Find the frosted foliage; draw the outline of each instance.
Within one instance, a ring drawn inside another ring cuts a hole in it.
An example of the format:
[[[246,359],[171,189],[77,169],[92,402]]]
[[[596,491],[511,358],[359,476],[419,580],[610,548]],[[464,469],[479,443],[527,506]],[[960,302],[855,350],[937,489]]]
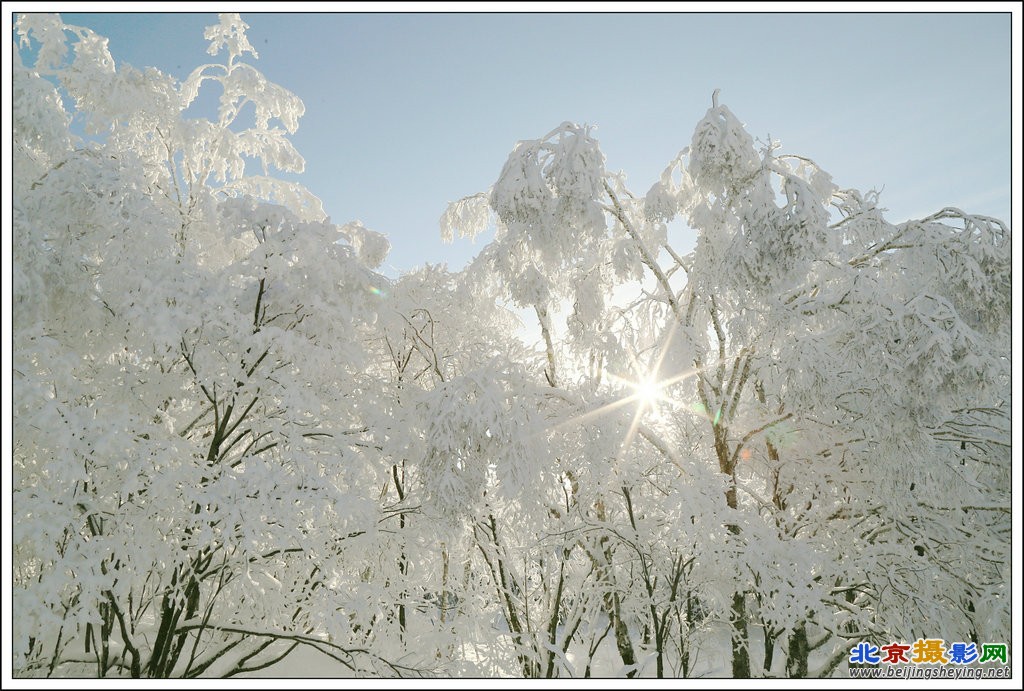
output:
[[[1011,304],[1010,235],[1004,224],[996,219],[969,215],[955,209],[945,209],[931,218],[956,222],[956,230],[949,230],[943,225],[933,226],[939,234],[949,233],[953,236],[935,248],[936,259],[950,276],[944,287],[958,313],[969,325],[986,336],[999,336],[1005,339],[1006,333],[998,333],[1005,324],[1002,316],[1010,310]]]
[[[671,221],[676,215],[679,205],[674,192],[669,185],[656,183],[648,192],[645,198],[645,212],[650,220]]]
[[[497,324],[503,333],[510,333],[520,326],[512,312],[495,302],[493,293],[463,272],[450,273],[443,267],[429,265],[405,274],[389,287],[389,304],[396,312],[381,314],[381,327],[385,329],[385,337],[394,344],[406,338],[408,346],[433,365],[437,356],[435,375],[444,378],[475,366],[473,362],[480,357],[489,357],[513,345],[496,336],[489,329]],[[464,317],[473,314],[477,319],[469,320]]]
[[[487,227],[489,216],[481,202],[486,200],[496,217],[494,241],[482,251],[470,269],[483,279],[501,286],[507,298],[520,307],[543,307],[558,299],[571,297],[572,285],[564,280],[566,274],[575,278],[608,261],[611,245],[607,241],[604,157],[589,128],[564,122],[541,139],[521,141],[514,148],[489,193],[470,196],[450,205],[441,221],[443,239],[450,240],[458,229],[459,235],[472,237]]]
[[[324,221],[326,217],[321,200],[300,184],[268,176],[248,175],[245,177],[229,183],[222,189],[229,194],[259,198],[287,207],[305,221]]]
[[[450,517],[467,515],[467,510],[482,499],[493,468],[514,483],[517,479],[517,464],[523,456],[527,427],[510,427],[510,406],[520,407],[510,397],[500,379],[495,379],[493,368],[463,375],[440,385],[430,396],[426,413],[428,448],[424,468],[425,487],[434,507],[442,514]]]
[[[559,292],[562,287],[548,277],[543,258],[529,248],[524,239],[517,234],[509,234],[485,248],[469,268],[483,280],[496,281],[511,301],[518,307],[527,307],[535,305],[547,305]]]
[[[183,121],[175,83],[154,70],[114,69],[102,40],[77,27],[62,26],[43,40],[77,36],[71,61],[46,67],[88,121],[119,124],[106,135],[77,150],[51,82],[23,67],[13,125],[27,155],[16,161],[16,178],[27,177],[14,203],[17,438],[15,456],[17,668],[22,676],[185,676],[225,674],[274,661],[281,651],[260,655],[253,641],[311,632],[313,593],[360,580],[351,564],[364,560],[355,536],[373,530],[383,508],[354,487],[379,475],[352,470],[378,461],[371,447],[345,433],[366,426],[359,379],[367,365],[364,340],[382,299],[370,289],[387,283],[363,262],[380,262],[388,248],[384,238],[358,225],[338,228],[316,211],[320,203],[291,182],[248,178],[238,168],[231,187],[210,187],[209,174],[233,168],[223,160],[246,150],[290,156],[279,131],[235,133],[208,121]],[[383,662],[371,653],[338,648],[363,670]],[[172,649],[169,638],[198,644]],[[237,34],[231,51],[245,45]]]
[[[219,18],[219,24],[208,27],[204,33],[204,38],[211,42],[207,51],[211,55],[215,56],[223,50],[227,50],[230,63],[247,52],[252,54],[255,59],[259,56],[246,37],[245,32],[249,27],[237,13],[220,13]]]
[[[753,284],[763,284],[775,289],[783,288],[782,283],[788,279],[802,282],[806,273],[806,262],[821,255],[830,233],[827,229],[828,215],[826,205],[828,198],[819,198],[809,184],[787,171],[783,171],[782,190],[786,203],[780,207],[775,205],[771,189],[766,182],[760,189],[754,187],[750,196],[743,199],[739,205],[742,229],[750,248],[744,257],[748,275]]]
[[[576,294],[573,313],[574,317],[585,325],[590,325],[596,322],[604,312],[605,302],[601,287],[602,282],[599,274],[595,272],[577,283]]]
[[[951,208],[897,225],[887,221],[877,193],[842,190],[811,159],[755,146],[734,115],[717,101],[645,196],[631,193],[624,174],[609,174],[591,130],[568,123],[515,147],[490,190],[452,202],[440,220],[444,239],[477,237],[494,223],[494,235],[464,270],[426,266],[391,280],[375,272],[390,251],[387,238],[356,221],[335,225],[309,190],[276,174],[304,165],[289,139],[302,113],[302,102],[243,61],[255,57],[239,15],[225,15],[205,34],[221,64],[200,65],[182,83],[155,70],[115,64],[105,39],[52,15],[20,16],[13,85],[12,301],[12,670],[17,677],[422,676],[776,678],[846,676],[851,646],[940,636],[949,641],[1008,642],[1011,618],[1011,235],[1004,223]],[[222,90],[216,117],[185,113],[206,86]],[[697,234],[696,248],[681,251],[674,218]],[[95,133],[84,142],[71,134],[72,121]]]
[[[85,28],[60,24],[56,16],[22,23],[22,42],[39,41],[46,56],[54,56],[53,60],[37,60],[36,68],[44,75],[54,76],[74,100],[78,114],[85,119],[88,133],[107,135],[107,146],[132,151],[146,159],[149,179],[194,214],[203,214],[203,195],[191,192],[218,184],[225,193],[235,195],[258,195],[269,201],[293,205],[308,221],[325,218],[319,201],[300,184],[271,178],[272,171],[301,172],[306,164],[286,136],[295,132],[305,107],[294,94],[268,80],[257,70],[239,59],[248,53],[256,57],[244,33],[247,26],[237,15],[221,15],[220,24],[207,30],[211,54],[228,51],[228,64],[199,65],[182,84],[152,68],[141,71],[127,65],[116,68],[105,39]],[[188,119],[182,115],[207,81],[220,85],[218,120]],[[235,119],[250,106],[254,112],[254,126],[238,129]],[[68,35],[76,37],[68,59]],[[262,175],[252,175],[248,169],[260,165]],[[187,218],[182,239],[187,242]]]
[[[473,239],[489,227],[490,217],[488,195],[480,193],[461,199],[448,205],[440,220],[441,234],[442,240],[447,243],[451,243],[457,233],[460,238]]]
[[[513,286],[510,292],[512,299],[518,306],[523,307],[534,305],[543,305],[549,303],[551,299],[551,294],[549,281],[536,265],[531,264],[526,266],[524,270],[510,282]]]
[[[829,174],[822,171],[811,161],[802,157],[788,157],[784,156],[774,161],[779,167],[779,174],[783,177],[782,190],[786,202],[783,208],[787,220],[792,224],[808,228],[824,228],[829,221],[828,207],[837,189]],[[807,251],[818,250],[822,248],[820,243]]]
[[[70,119],[57,92],[50,83],[40,79],[21,63],[20,53],[16,51],[14,55],[11,107],[12,119],[25,125],[15,132],[15,145],[13,153],[18,159],[18,169],[24,174],[12,182],[19,185],[25,185],[28,177],[33,181],[58,162],[61,157],[70,151],[73,139],[68,129]]]
[[[36,64],[39,69],[44,70],[55,68],[63,62],[67,52],[67,46],[64,31],[64,25],[59,15],[47,13],[20,13],[15,23],[15,29],[19,36],[19,43],[23,46],[30,44],[29,34],[39,43],[39,51],[37,57]]]
[[[559,248],[567,246],[571,239],[562,235],[567,232],[587,233],[603,227],[603,216],[597,200],[601,195],[604,175],[604,157],[588,130],[569,123],[565,123],[541,139],[518,142],[491,192],[491,205],[501,220],[509,226],[520,225],[531,227],[531,238],[536,241],[542,251],[546,242]]]
[[[807,158],[791,156],[775,157],[772,149],[767,149],[758,159],[757,168],[723,188],[712,182],[690,195],[696,202],[689,214],[689,224],[698,231],[698,269],[694,278],[710,287],[716,286],[741,293],[751,291],[766,295],[790,289],[805,282],[812,263],[823,255],[838,251],[840,240],[830,227],[828,207],[836,190],[829,177]]]
[[[492,191],[492,206],[509,230],[483,250],[469,270],[483,282],[494,280],[517,305],[535,305],[544,340],[535,365],[568,409],[546,415],[587,429],[582,438],[560,433],[549,439],[563,477],[565,507],[594,506],[583,521],[589,531],[608,527],[608,560],[621,559],[630,569],[598,571],[604,590],[620,598],[619,616],[612,604],[601,616],[657,631],[658,604],[673,598],[664,583],[685,583],[688,603],[676,673],[693,661],[685,646],[699,644],[708,615],[724,623],[719,635],[733,637],[732,673],[744,676],[791,674],[807,664],[810,676],[835,674],[849,655],[850,633],[873,642],[918,634],[914,622],[939,620],[967,641],[971,630],[1005,631],[1010,616],[1005,604],[995,608],[995,624],[981,624],[979,602],[1005,585],[1007,506],[1000,479],[1007,471],[1008,232],[1001,223],[949,210],[898,226],[886,222],[877,194],[838,189],[830,175],[806,157],[778,153],[775,141],[759,152],[734,115],[717,104],[698,125],[689,148],[678,155],[643,199],[631,195],[622,177],[605,175],[598,196],[608,223],[598,241],[558,245],[541,231],[562,226],[559,191],[538,172],[543,139],[520,143]],[[692,254],[658,253],[673,241],[664,223],[680,216],[698,234]],[[762,633],[776,662],[762,671],[756,656],[739,654],[752,629]],[[698,503],[705,519],[693,544],[671,529]],[[641,277],[648,283],[625,305],[606,298],[616,286]],[[561,298],[573,306],[562,331],[547,308]],[[788,643],[800,632],[822,652],[803,655]],[[655,366],[665,383],[652,393],[639,384]],[[499,599],[517,575],[493,572]],[[615,649],[625,665],[630,657],[628,635],[616,636]],[[972,583],[957,577],[982,562]],[[515,608],[506,607],[505,623],[515,631]],[[666,671],[651,661],[647,673]]]
[[[629,239],[619,237],[611,239],[607,247],[612,268],[616,277],[620,280],[640,280],[643,275],[642,257],[634,242]],[[664,226],[660,227],[664,232]]]
[[[160,226],[160,214],[146,215],[145,196],[121,195],[111,206],[126,214],[131,230],[112,225],[103,204],[75,205],[75,196],[57,193],[69,179],[108,183],[115,191],[134,189],[122,180],[138,172],[105,158],[85,156],[61,167],[26,201],[27,217],[58,220],[58,210],[79,215],[79,234],[67,238],[71,253],[51,267],[23,265],[27,273],[43,270],[79,279],[71,292],[52,279],[41,282],[54,307],[22,316],[19,397],[37,410],[23,409],[19,418],[19,492],[49,498],[21,504],[27,512],[19,530],[19,550],[31,558],[26,572],[41,576],[17,602],[29,636],[56,641],[52,613],[61,611],[65,637],[103,620],[111,602],[137,601],[158,616],[186,619],[199,604],[174,574],[186,574],[222,626],[288,629],[302,623],[291,616],[304,594],[285,589],[283,582],[309,586],[307,562],[273,558],[319,534],[345,534],[375,523],[374,509],[347,494],[341,472],[327,469],[338,454],[318,440],[333,437],[335,423],[347,429],[353,412],[340,403],[349,387],[345,369],[362,367],[341,349],[340,327],[350,335],[365,307],[336,297],[360,293],[368,274],[332,248],[341,236],[335,227],[300,223],[289,211],[244,200],[226,200],[220,207],[221,234],[243,241],[233,261],[197,263],[194,254],[175,261],[174,227]],[[220,573],[242,575],[249,586],[240,591],[214,579],[212,590],[198,555],[215,555]],[[49,365],[40,360],[33,319],[49,334]],[[255,587],[262,596],[257,605],[238,611],[213,602],[242,604]],[[331,554],[314,557],[319,572],[335,571]],[[131,621],[132,630],[144,637],[148,620],[138,614]],[[180,668],[152,667],[152,675],[185,674],[185,660]],[[42,238],[55,254],[64,248]],[[175,286],[175,274],[188,280]]]
[[[543,178],[539,157],[541,152],[539,141],[526,141],[517,143],[502,171],[498,181],[491,193],[491,204],[505,224],[536,224],[546,218],[554,201],[554,195]]]
[[[255,127],[257,131],[267,130],[271,119],[278,119],[283,123],[287,132],[291,134],[297,130],[299,118],[304,114],[304,105],[298,97],[285,89],[268,81],[261,73],[248,65],[240,64],[233,67],[228,74],[220,80],[223,90],[220,102],[219,116],[222,123],[231,122],[236,118],[240,109],[251,99],[255,106]]]
[[[694,207],[688,218],[690,226],[698,230],[695,251],[695,263],[690,281],[704,289],[715,292],[720,288],[746,282],[746,270],[741,274],[735,270],[734,265],[737,261],[743,261],[743,268],[747,265],[747,253],[755,251],[747,247],[744,237],[724,232],[727,227],[728,212],[721,203],[709,204],[702,201]],[[738,259],[732,253],[734,249],[740,252]]]
[[[385,235],[368,229],[358,221],[354,221],[342,226],[341,230],[342,234],[347,235],[348,239],[360,261],[368,267],[374,269],[378,268],[384,261],[391,247]]]
[[[624,176],[620,173],[607,179],[608,190],[607,195],[614,199],[612,207],[615,211],[613,217],[620,230],[609,237],[612,241],[625,238],[630,240],[635,244],[639,243],[643,245],[643,254],[655,253],[667,243],[667,219],[651,218],[648,212],[647,200],[633,195],[625,185]],[[628,223],[629,229],[624,228]]]
[[[690,147],[689,173],[697,184],[717,194],[731,190],[742,184],[761,167],[755,148],[753,140],[729,109],[725,106],[715,106],[708,110],[704,117],[696,126]]]
[[[680,213],[688,213],[695,199],[693,183],[684,161],[689,152],[688,148],[682,151],[661,174],[660,180],[651,187],[644,200],[644,209],[647,220],[667,222],[674,218]]]

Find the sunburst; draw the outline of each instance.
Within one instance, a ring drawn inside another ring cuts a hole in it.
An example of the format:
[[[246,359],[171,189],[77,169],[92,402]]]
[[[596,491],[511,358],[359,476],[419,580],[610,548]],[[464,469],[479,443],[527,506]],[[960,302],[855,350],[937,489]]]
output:
[[[701,371],[717,366],[720,362],[716,361],[704,365],[702,369],[694,368],[666,375],[662,373],[665,359],[678,325],[673,321],[654,358],[646,366],[638,360],[634,363],[637,374],[621,376],[608,371],[604,372],[605,380],[621,393],[618,397],[595,406],[583,411],[544,429],[545,433],[568,427],[595,423],[601,418],[625,407],[635,406],[629,426],[617,451],[615,461],[617,462],[632,444],[639,432],[649,429],[645,419],[656,424],[670,415],[674,405],[681,402],[674,394],[673,387],[699,375]],[[561,397],[583,405],[583,400],[566,392],[560,392]],[[690,406],[687,411],[701,415],[695,406]]]
[[[655,377],[648,376],[638,382],[634,385],[635,395],[642,407],[653,408],[657,403],[661,396],[661,390]]]

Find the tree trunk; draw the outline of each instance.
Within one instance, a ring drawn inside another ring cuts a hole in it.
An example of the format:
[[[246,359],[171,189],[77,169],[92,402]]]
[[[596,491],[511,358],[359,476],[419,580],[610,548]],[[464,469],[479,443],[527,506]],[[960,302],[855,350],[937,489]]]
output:
[[[611,568],[612,560],[612,551],[607,542],[607,537],[601,537],[598,541],[599,550],[595,550],[590,555],[598,575],[598,581],[607,583],[608,589],[604,594],[602,601],[613,630],[618,651],[624,665],[634,668],[626,675],[631,678],[636,676],[636,657],[628,629],[621,616],[621,600],[615,589],[615,583]],[[603,501],[599,499],[595,504],[595,516],[602,522],[607,520],[605,507]]]
[[[732,645],[732,678],[750,678],[749,645],[745,606],[745,594],[737,591],[733,596],[731,619],[732,631],[731,639]]]
[[[732,678],[750,678],[749,641],[745,603],[746,592],[738,591],[733,594],[730,621],[731,626],[732,662]],[[736,509],[738,505],[735,484],[735,478],[733,484],[726,494],[727,504],[732,509]],[[726,527],[732,535],[739,535],[740,529],[738,525],[731,524]]]
[[[765,677],[770,677],[774,659],[775,643],[775,634],[767,623],[764,627],[764,640],[763,649],[764,653],[763,660],[763,673]]]
[[[787,675],[792,678],[806,678],[808,674],[808,666],[809,646],[805,622],[801,622],[793,631],[789,638],[787,663],[786,667]]]
[[[627,677],[632,678],[636,676],[636,657],[629,634],[628,629],[621,616],[621,602],[617,592],[605,596],[605,606],[609,616],[612,620],[617,648],[624,665],[633,668],[627,673]]]

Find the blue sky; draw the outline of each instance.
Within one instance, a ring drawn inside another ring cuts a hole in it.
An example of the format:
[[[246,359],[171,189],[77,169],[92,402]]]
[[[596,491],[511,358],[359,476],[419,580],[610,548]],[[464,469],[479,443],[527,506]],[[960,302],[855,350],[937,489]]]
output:
[[[293,140],[308,164],[301,181],[323,200],[325,209],[338,224],[357,219],[390,237],[393,249],[384,271],[392,276],[425,262],[462,266],[486,239],[441,244],[437,222],[447,203],[490,186],[517,140],[540,137],[565,120],[594,125],[610,170],[624,170],[634,192],[644,194],[667,163],[689,140],[715,89],[756,139],[780,139],[783,151],[813,157],[842,187],[883,188],[882,202],[895,222],[950,206],[1011,220],[1011,14],[975,14],[535,13],[242,13],[262,72],[303,99],[307,111]],[[66,22],[86,26],[109,38],[113,58],[141,67],[154,66],[181,79],[207,59],[203,28],[217,20],[214,14],[63,14]]]

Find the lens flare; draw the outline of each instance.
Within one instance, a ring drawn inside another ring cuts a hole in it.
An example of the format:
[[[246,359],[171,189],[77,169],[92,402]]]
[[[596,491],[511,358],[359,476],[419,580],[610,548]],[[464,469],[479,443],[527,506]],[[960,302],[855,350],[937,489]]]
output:
[[[642,408],[654,408],[659,401],[663,399],[662,386],[654,377],[649,376],[641,380],[633,385],[635,398],[640,403]]]

